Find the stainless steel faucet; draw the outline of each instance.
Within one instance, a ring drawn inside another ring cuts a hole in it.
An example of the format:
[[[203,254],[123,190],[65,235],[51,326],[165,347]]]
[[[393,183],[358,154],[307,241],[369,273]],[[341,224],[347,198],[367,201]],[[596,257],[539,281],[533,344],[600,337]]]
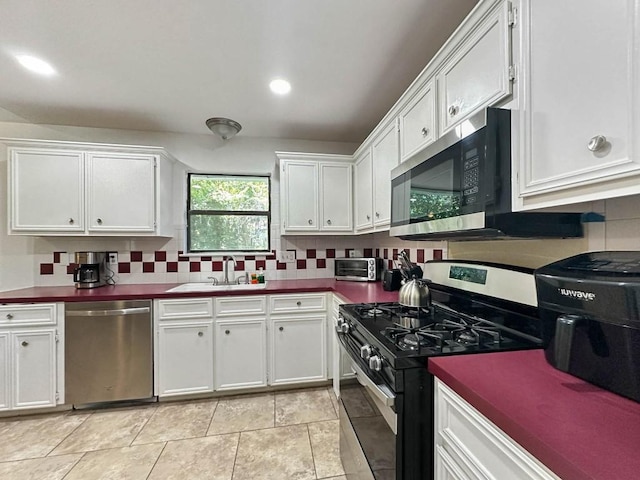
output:
[[[224,278],[223,283],[225,284],[229,284],[231,283],[228,275],[229,262],[232,261],[234,266],[234,269],[237,264],[236,259],[232,256],[231,255],[223,257],[224,267]]]

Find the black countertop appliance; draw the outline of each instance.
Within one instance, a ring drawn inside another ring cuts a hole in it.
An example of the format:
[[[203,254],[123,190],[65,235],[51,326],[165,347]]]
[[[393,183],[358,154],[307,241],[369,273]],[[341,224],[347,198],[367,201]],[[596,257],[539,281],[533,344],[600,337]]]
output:
[[[554,367],[618,394],[640,401],[640,251],[611,251],[580,254],[540,268],[534,271],[546,359]]]

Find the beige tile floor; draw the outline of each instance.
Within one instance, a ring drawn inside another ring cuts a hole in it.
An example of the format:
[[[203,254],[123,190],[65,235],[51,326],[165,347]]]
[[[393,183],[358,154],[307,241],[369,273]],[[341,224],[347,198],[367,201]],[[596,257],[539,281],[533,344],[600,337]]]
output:
[[[191,480],[205,479],[210,480],[313,480],[317,479],[346,480],[339,456],[338,424],[335,397],[331,389],[322,387],[310,389],[171,403],[157,403],[128,408],[79,411],[0,419],[0,479],[5,480],[161,480],[168,479]]]

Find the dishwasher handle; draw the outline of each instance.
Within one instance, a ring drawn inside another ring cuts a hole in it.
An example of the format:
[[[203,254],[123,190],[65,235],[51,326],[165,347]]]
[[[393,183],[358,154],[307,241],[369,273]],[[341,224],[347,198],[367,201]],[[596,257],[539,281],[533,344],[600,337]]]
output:
[[[68,317],[100,317],[109,316],[132,315],[137,314],[150,313],[150,307],[135,307],[133,308],[116,309],[108,310],[85,310],[71,311],[67,310],[64,314]]]

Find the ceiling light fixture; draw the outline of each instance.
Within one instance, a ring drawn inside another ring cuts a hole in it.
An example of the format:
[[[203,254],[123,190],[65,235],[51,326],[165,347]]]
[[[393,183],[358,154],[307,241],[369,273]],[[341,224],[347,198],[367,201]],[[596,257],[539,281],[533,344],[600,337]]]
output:
[[[27,55],[16,55],[15,57],[22,66],[33,72],[43,75],[50,76],[56,73],[54,68],[50,64],[43,60],[33,56]]]
[[[281,79],[275,79],[270,82],[269,86],[273,93],[280,95],[284,95],[289,93],[291,89],[291,84],[287,80]]]
[[[213,117],[206,120],[206,124],[209,129],[215,134],[219,136],[224,140],[230,139],[238,133],[243,127],[237,122],[233,120],[227,118],[219,117]]]

